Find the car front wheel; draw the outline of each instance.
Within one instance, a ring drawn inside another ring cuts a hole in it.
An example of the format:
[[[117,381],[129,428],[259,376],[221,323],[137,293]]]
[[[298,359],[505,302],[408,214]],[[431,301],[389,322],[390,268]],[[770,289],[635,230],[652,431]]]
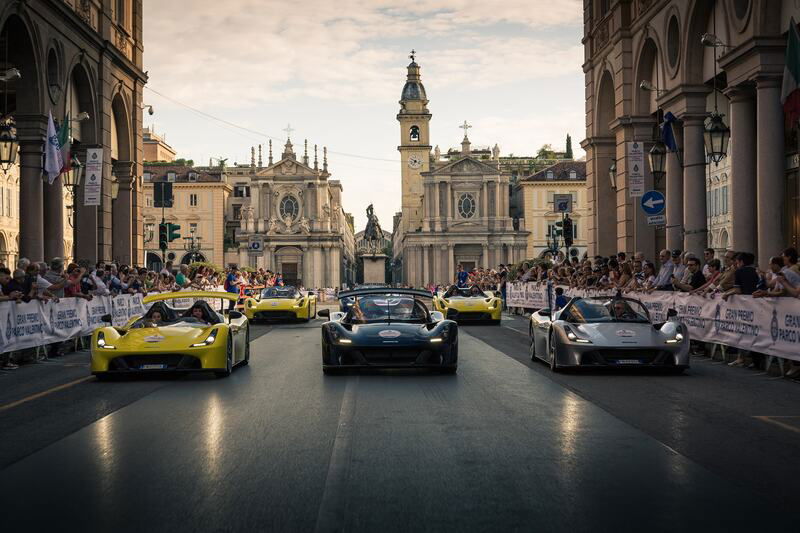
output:
[[[549,349],[550,363],[550,367],[551,371],[555,372],[559,372],[560,368],[557,363],[557,352],[555,344],[555,334],[551,332],[549,339],[548,347]]]
[[[232,360],[233,355],[232,342],[232,338],[230,334],[228,336],[226,355],[226,369],[222,371],[215,372],[216,377],[220,378],[224,378],[230,376],[233,367]]]

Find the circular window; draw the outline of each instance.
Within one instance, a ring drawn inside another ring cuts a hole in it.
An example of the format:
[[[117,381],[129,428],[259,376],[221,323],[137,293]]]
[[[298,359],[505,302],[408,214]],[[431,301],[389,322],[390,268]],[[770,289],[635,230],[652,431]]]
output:
[[[475,199],[473,195],[468,193],[465,193],[460,196],[458,203],[458,207],[459,215],[463,218],[471,218],[475,215],[476,205]]]
[[[53,103],[57,102],[60,95],[61,87],[60,63],[58,54],[55,48],[51,47],[48,52],[47,63],[47,73],[48,92]]]
[[[291,195],[285,195],[281,201],[280,206],[280,214],[283,219],[289,218],[291,220],[295,220],[299,213],[299,204],[295,197]]]
[[[675,68],[678,62],[680,49],[680,37],[677,17],[673,15],[668,24],[667,37],[667,54],[670,67]]]

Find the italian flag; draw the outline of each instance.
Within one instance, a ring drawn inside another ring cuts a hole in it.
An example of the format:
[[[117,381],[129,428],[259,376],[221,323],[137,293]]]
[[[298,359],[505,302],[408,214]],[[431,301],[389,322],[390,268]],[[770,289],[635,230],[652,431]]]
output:
[[[792,129],[796,127],[800,118],[800,33],[793,18],[791,18],[787,41],[786,57],[782,85],[781,102],[783,106],[785,122],[787,129]]]

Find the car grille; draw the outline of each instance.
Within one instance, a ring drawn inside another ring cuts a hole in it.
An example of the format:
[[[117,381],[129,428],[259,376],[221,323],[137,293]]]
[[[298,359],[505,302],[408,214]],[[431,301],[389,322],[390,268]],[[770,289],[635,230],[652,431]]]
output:
[[[447,309],[447,319],[456,320],[491,320],[491,314],[484,312],[460,312],[454,309]]]
[[[439,364],[442,360],[438,352],[431,350],[425,350],[417,348],[363,348],[355,350],[351,350],[343,354],[343,359],[345,364],[364,364],[387,365],[412,365],[416,363],[425,364]]]
[[[201,361],[196,357],[179,354],[150,354],[145,355],[135,355],[123,356],[112,359],[109,365],[109,369],[113,371],[118,371],[141,370],[143,365],[165,365],[164,370],[183,370],[198,369],[202,368]]]
[[[277,310],[275,311],[259,311],[254,314],[254,318],[258,319],[267,320],[285,320],[296,319],[296,314],[291,311],[283,311]]]
[[[665,365],[674,364],[674,360],[670,353],[662,350],[654,349],[601,349],[583,354],[580,364],[603,364],[618,365],[629,364],[620,361],[628,361],[637,360],[641,364],[648,364]]]

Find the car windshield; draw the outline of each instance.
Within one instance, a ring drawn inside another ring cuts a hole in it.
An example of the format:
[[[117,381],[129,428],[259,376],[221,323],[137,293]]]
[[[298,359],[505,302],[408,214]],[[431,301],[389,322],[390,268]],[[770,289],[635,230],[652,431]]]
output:
[[[298,290],[295,287],[288,286],[284,287],[269,287],[262,290],[261,295],[261,299],[291,299],[298,298],[300,295]]]
[[[421,302],[409,296],[384,294],[380,295],[369,295],[357,298],[350,310],[348,317],[348,322],[356,324],[393,321],[414,322],[425,322],[427,318],[426,308]]]
[[[592,298],[590,299],[576,299],[564,312],[560,319],[575,323],[627,322],[649,323],[649,319],[646,309],[638,300],[618,298]]]
[[[476,288],[452,288],[443,296],[446,298],[487,298],[484,292]]]

